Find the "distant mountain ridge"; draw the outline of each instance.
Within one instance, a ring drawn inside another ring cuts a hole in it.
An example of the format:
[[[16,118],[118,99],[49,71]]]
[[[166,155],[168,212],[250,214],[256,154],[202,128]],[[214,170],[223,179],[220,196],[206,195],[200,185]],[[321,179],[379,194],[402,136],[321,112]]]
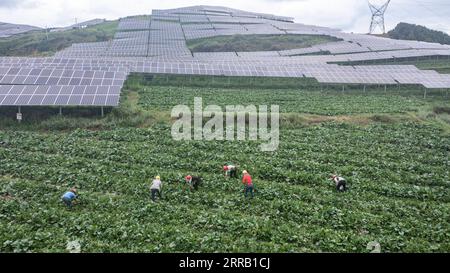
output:
[[[0,22],[0,38],[8,38],[15,35],[26,33],[32,31],[38,30],[42,30],[42,28],[34,26],[8,23]],[[50,32],[61,32],[74,29],[81,29],[92,26],[95,26],[106,22],[106,19],[94,19],[79,23],[66,27],[55,28],[51,28]]]
[[[67,27],[55,28],[54,28],[50,31],[54,32],[67,31],[67,30],[76,29],[81,29],[92,26],[95,26],[103,23],[106,22],[106,19],[100,19],[96,18],[98,19],[94,19],[87,21],[79,23]]]
[[[450,44],[450,35],[440,31],[433,30],[423,26],[413,24],[405,23],[399,23],[396,28],[392,30],[387,33],[387,37],[392,39],[403,40],[413,40],[427,42],[445,44]]]
[[[41,28],[33,26],[27,25],[14,24],[8,23],[0,22],[0,38],[5,38],[10,37],[14,35],[24,33],[35,30],[40,30]]]

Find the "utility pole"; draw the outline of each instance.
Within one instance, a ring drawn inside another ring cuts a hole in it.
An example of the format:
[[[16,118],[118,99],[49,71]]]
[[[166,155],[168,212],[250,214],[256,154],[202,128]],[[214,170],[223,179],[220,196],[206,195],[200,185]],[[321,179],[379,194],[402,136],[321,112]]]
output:
[[[46,26],[46,34],[47,42],[49,39],[49,30],[47,24]]]
[[[370,10],[371,10],[372,14],[372,18],[370,27],[369,34],[373,34],[376,28],[379,27],[382,31],[383,35],[384,34],[386,33],[385,28],[385,21],[384,16],[387,9],[391,1],[392,0],[388,0],[384,5],[380,6],[376,6],[370,2],[370,0],[368,2]]]

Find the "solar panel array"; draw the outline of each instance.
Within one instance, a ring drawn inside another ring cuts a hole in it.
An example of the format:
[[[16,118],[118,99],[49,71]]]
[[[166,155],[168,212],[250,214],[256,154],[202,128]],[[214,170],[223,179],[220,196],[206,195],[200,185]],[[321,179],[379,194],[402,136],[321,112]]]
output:
[[[137,30],[148,30],[150,26],[150,22],[149,18],[143,17],[141,18],[129,18],[121,19],[119,24],[118,31]]]
[[[450,46],[422,42],[394,40],[366,35],[344,33],[335,29],[293,23],[291,18],[265,14],[253,13],[221,7],[201,6],[168,10],[154,10],[151,17],[147,16],[133,17],[121,19],[114,39],[105,42],[76,44],[55,54],[53,58],[24,58],[6,57],[0,58],[0,105],[6,106],[37,105],[49,105],[118,106],[121,89],[128,74],[134,72],[160,74],[236,76],[273,77],[302,77],[315,78],[319,83],[342,84],[377,84],[382,85],[417,84],[429,88],[450,88],[450,75],[443,75],[433,71],[424,71],[409,65],[339,65],[339,63],[347,63],[422,57],[450,57]],[[237,34],[245,35],[254,34],[284,34],[324,35],[334,37],[337,41],[305,48],[277,51],[251,52],[192,52],[188,49],[186,41],[194,39]]]
[[[33,63],[17,63],[6,66],[3,62],[0,67],[0,105],[58,105],[63,106],[70,105],[101,106],[117,106],[120,98],[120,92],[128,72],[118,72],[102,71],[102,69],[92,67],[93,70],[69,68],[71,66],[53,66],[46,63]]]
[[[116,88],[112,86],[54,86],[32,85],[0,85],[0,105],[9,106],[86,106],[118,106],[120,95],[120,87]]]

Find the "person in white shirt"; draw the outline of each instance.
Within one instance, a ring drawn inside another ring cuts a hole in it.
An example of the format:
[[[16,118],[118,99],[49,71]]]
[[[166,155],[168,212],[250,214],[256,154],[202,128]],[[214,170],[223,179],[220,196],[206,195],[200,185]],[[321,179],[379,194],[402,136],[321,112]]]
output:
[[[237,176],[237,167],[233,165],[229,164],[230,165],[225,165],[223,168],[223,169],[225,173],[225,177],[234,178],[238,177]]]
[[[336,189],[341,192],[345,192],[347,189],[347,183],[345,179],[341,177],[336,175],[332,175],[330,178],[336,185]]]
[[[151,192],[151,197],[153,202],[156,202],[156,195],[158,195],[161,200],[162,198],[161,192],[162,190],[162,184],[160,176],[156,176],[158,177],[155,177],[155,181],[154,179],[150,188]]]

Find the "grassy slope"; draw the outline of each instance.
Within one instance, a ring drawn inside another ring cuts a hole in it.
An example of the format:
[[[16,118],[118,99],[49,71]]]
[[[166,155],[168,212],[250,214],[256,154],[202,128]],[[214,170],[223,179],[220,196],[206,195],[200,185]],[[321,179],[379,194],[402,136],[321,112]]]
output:
[[[439,104],[447,112],[450,104],[439,95],[420,102],[414,91],[409,95],[388,95],[373,90],[375,94],[354,94],[355,98],[331,90],[326,93],[298,91],[306,102],[298,109],[291,102],[294,90],[272,90],[272,97],[266,91],[247,87],[236,93],[236,88],[186,87],[182,88],[144,84],[133,78],[127,83],[122,105],[104,119],[64,118],[54,117],[47,120],[44,127],[25,123],[19,126],[9,123],[0,133],[0,165],[0,207],[5,221],[0,221],[0,251],[64,251],[68,241],[80,240],[84,251],[166,252],[181,251],[272,252],[333,251],[366,252],[366,244],[372,241],[380,241],[383,251],[417,252],[450,251],[448,219],[450,195],[448,156],[450,145],[449,138],[429,114],[418,119],[420,112]],[[170,106],[181,101],[190,102],[193,92],[204,95],[207,102],[238,104],[260,103],[260,94],[267,103],[279,103],[289,109],[284,115],[309,113],[330,114],[337,119],[330,121],[324,120],[311,124],[283,121],[280,148],[276,153],[261,153],[256,142],[176,142],[171,139],[168,112]],[[253,172],[258,196],[252,201],[243,199],[240,183],[236,180],[224,180],[220,171],[220,165],[231,161]],[[82,203],[72,211],[65,210],[59,202],[60,194],[74,184],[81,189]],[[148,195],[148,183],[155,174],[160,174],[167,183],[161,204],[151,204]],[[326,178],[330,172],[338,172],[350,179],[351,191],[338,195]],[[190,194],[182,184],[182,176],[191,172],[202,175],[205,183],[199,192]],[[355,119],[371,113],[376,116],[382,113],[385,118],[371,119],[364,125],[338,118],[346,115]],[[327,96],[333,97],[339,107],[330,112]],[[368,105],[358,96],[367,96],[373,105],[368,111],[360,110]],[[71,128],[68,124],[84,126],[93,130]],[[404,107],[411,100],[415,111]],[[394,120],[397,114],[409,119]],[[53,132],[41,131],[45,126]],[[168,101],[168,94],[176,99]]]
[[[45,31],[36,31],[4,39],[0,39],[0,56],[51,56],[56,52],[68,47],[75,43],[98,42],[107,41],[113,38],[117,27],[118,21],[110,21],[98,25],[78,30],[70,30],[62,32],[57,32],[49,33],[49,38],[47,41],[47,36]]]
[[[302,48],[337,40],[334,38],[326,36],[302,35],[235,35],[231,36],[222,36],[198,39],[188,41],[188,47],[194,52],[238,52],[261,51],[275,51]]]

